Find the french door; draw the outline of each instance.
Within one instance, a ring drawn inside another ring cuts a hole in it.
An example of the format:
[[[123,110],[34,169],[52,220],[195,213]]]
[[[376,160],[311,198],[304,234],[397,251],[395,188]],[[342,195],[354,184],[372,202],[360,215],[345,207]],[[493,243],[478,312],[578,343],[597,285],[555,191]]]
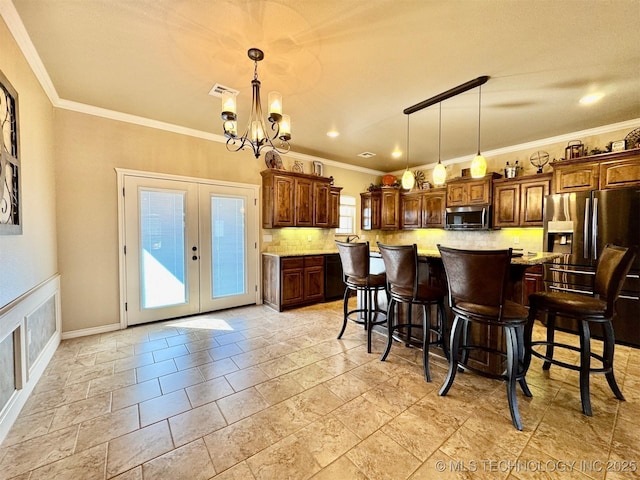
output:
[[[258,253],[257,246],[257,187],[228,184],[217,184],[166,177],[160,178],[130,174],[123,174],[121,180],[123,191],[122,225],[124,230],[121,236],[123,244],[121,264],[125,271],[121,277],[124,284],[121,288],[124,298],[124,325],[131,325],[255,303],[259,300],[257,288]]]

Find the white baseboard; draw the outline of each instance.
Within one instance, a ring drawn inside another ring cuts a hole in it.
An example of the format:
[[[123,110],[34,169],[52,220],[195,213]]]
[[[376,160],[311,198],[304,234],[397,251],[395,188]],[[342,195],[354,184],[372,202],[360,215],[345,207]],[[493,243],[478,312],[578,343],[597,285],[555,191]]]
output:
[[[110,332],[122,329],[120,323],[115,323],[102,326],[88,328],[70,331],[62,333],[62,340],[70,339],[75,338],[92,335]]]

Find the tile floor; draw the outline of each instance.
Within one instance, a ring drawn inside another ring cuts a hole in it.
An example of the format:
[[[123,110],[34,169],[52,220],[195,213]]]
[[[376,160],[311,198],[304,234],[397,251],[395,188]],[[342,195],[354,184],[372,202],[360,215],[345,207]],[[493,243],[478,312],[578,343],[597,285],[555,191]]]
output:
[[[375,334],[373,354],[366,354],[366,337],[361,327],[351,323],[342,341],[335,338],[341,324],[341,302],[336,302],[280,313],[258,305],[190,318],[145,325],[111,333],[63,341],[8,436],[0,446],[0,479],[41,480],[123,480],[340,479],[403,480],[463,478],[518,479],[605,479],[640,478],[640,349],[616,348],[616,374],[627,402],[616,401],[602,376],[592,377],[593,418],[581,414],[577,373],[552,367],[550,373],[541,371],[541,361],[534,358],[528,379],[534,398],[518,397],[525,430],[520,432],[512,428],[503,383],[469,374],[458,375],[448,397],[437,396],[446,372],[446,362],[432,355],[432,384],[423,380],[420,351],[395,344],[386,363],[379,360],[384,338]]]

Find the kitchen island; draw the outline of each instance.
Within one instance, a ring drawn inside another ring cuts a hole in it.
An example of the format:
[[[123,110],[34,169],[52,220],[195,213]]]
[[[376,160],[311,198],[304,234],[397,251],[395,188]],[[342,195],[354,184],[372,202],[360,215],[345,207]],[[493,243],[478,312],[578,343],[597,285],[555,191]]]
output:
[[[300,252],[263,253],[263,303],[279,311],[325,301],[324,295],[326,282],[325,262],[328,255],[336,256],[338,252],[331,250]],[[529,293],[542,289],[542,265],[560,257],[561,253],[537,252],[512,258],[511,269],[507,295],[510,300],[526,305]],[[447,290],[447,280],[438,250],[430,249],[418,249],[420,277],[427,278],[430,284]],[[471,337],[474,343],[493,348],[504,348],[503,330],[488,325],[475,325]],[[492,374],[500,374],[504,367],[502,358],[479,350],[469,360],[473,366]],[[376,273],[384,270],[382,259],[376,247],[372,245],[371,256],[371,272]],[[413,306],[412,321],[421,325],[423,312],[421,307]],[[380,308],[386,308],[386,295],[381,292],[377,297]],[[453,320],[447,305],[448,319],[448,328]],[[334,276],[331,282],[342,281],[341,277]],[[401,306],[400,315],[407,315],[406,309]],[[415,338],[413,343],[420,344],[422,338]],[[442,354],[437,348],[433,353]]]

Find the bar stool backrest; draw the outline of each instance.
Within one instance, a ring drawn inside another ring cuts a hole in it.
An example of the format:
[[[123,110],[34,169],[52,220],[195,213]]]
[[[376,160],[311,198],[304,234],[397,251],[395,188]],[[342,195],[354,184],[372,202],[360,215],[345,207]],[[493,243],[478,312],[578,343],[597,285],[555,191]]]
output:
[[[378,243],[378,247],[382,256],[385,267],[387,281],[390,286],[413,291],[414,297],[417,289],[417,248],[416,244],[410,245],[385,245]]]
[[[621,290],[627,274],[632,266],[635,255],[633,249],[606,244],[602,252],[597,266],[594,284],[594,294],[607,301],[607,306],[605,314],[609,319],[613,314],[614,304]]]
[[[494,307],[502,307],[504,300],[506,287],[509,276],[511,257],[511,249],[501,250],[464,250],[438,246],[445,269],[449,291],[450,304],[452,307],[461,302]]]
[[[369,243],[367,242],[349,243],[336,241],[336,243],[340,257],[345,278],[350,277],[364,279],[369,276],[369,265],[370,261],[369,254]]]

